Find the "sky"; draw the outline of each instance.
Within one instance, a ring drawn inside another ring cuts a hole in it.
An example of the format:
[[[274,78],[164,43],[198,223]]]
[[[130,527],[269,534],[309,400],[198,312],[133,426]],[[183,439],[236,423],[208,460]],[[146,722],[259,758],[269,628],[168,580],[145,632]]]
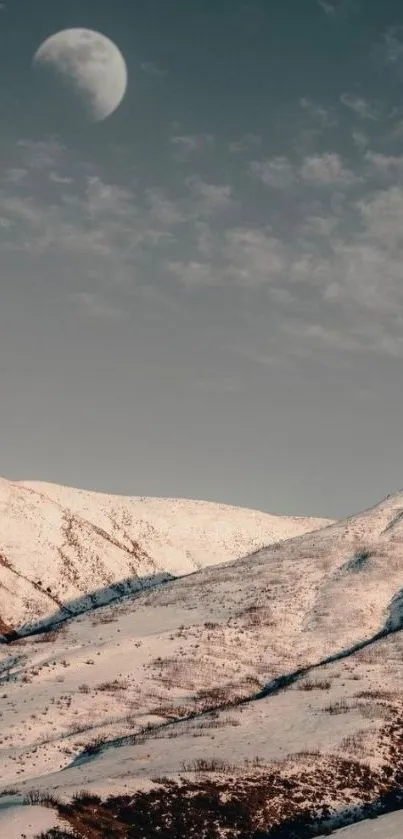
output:
[[[119,494],[199,498],[284,514],[341,517],[368,507],[403,485],[403,12],[400,0],[135,0],[7,0],[0,4],[0,472],[5,478],[49,481]],[[108,36],[119,48],[127,64],[128,84],[122,104],[104,121],[92,122],[55,74],[50,85],[32,58],[44,40],[56,32],[73,27],[86,27]]]

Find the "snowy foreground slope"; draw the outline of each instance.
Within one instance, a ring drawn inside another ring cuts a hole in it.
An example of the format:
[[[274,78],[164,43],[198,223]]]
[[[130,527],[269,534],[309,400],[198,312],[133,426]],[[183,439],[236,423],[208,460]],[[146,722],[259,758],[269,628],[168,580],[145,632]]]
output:
[[[0,646],[1,715],[0,720],[0,811],[6,820],[26,800],[48,806],[51,813],[75,830],[75,835],[91,839],[103,837],[193,839],[305,839],[375,815],[380,817],[337,834],[338,839],[372,838],[397,839],[393,832],[402,821],[399,813],[382,816],[403,803],[403,495],[399,492],[367,512],[267,548],[244,558],[206,567],[192,574],[78,616],[39,634],[25,635]]]
[[[39,835],[44,832],[61,825],[61,821],[53,810],[40,806],[33,806],[28,808],[23,806],[18,806],[2,810],[0,806],[0,836],[6,839],[35,839]]]
[[[403,835],[403,812],[398,812],[382,816],[370,821],[366,820],[358,824],[343,828],[338,831],[334,834],[334,839],[402,839]]]
[[[181,500],[119,497],[87,492],[49,484],[11,482],[0,478],[0,628],[14,627],[67,608],[73,599],[75,611],[90,604],[84,602],[90,592],[98,603],[111,600],[120,592],[114,589],[115,584],[125,581],[126,588],[136,590],[167,578],[190,573],[206,565],[237,558],[270,543],[286,539],[328,524],[328,520],[277,516],[212,503]]]

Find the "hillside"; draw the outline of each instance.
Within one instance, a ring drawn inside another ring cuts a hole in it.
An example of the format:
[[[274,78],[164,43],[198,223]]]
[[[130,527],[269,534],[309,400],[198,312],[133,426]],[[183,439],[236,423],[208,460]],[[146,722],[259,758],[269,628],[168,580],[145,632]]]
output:
[[[277,516],[213,503],[172,499],[128,498],[92,493],[48,484],[12,482],[2,479],[0,483],[0,630],[18,626],[70,607],[75,611],[90,605],[85,598],[91,593],[93,601],[107,602],[121,593],[114,585],[124,583],[126,591],[135,590],[177,576],[191,573],[202,567],[237,558],[270,543],[280,541],[328,524],[328,520]]]
[[[403,493],[397,493],[368,511],[225,564],[211,566],[160,587],[82,615],[45,634],[23,638],[0,648],[0,669],[4,690],[2,706],[3,741],[0,752],[0,772],[6,792],[11,786],[16,805],[33,789],[40,796],[60,796],[66,803],[84,789],[101,798],[51,806],[76,829],[93,818],[93,839],[105,835],[112,818],[117,837],[140,839],[155,835],[247,839],[264,836],[276,839],[318,835],[319,828],[337,827],[395,807],[403,777],[403,636],[402,629],[403,531]],[[173,832],[180,808],[182,832]],[[131,833],[124,829],[130,812]]]

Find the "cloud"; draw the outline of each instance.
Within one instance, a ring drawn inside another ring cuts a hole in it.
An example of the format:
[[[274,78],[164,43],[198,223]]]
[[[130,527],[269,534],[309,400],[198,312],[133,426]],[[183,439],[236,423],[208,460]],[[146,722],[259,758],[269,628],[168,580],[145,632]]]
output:
[[[362,119],[377,120],[379,116],[379,112],[376,107],[365,99],[353,93],[341,93],[340,100],[344,106],[353,112]]]
[[[361,150],[364,150],[368,146],[370,141],[368,136],[362,132],[354,129],[352,133],[352,137],[354,145]]]
[[[185,287],[191,288],[200,287],[213,286],[217,285],[217,276],[214,272],[211,264],[207,262],[204,263],[193,260],[185,261],[168,261],[165,268]]]
[[[260,161],[253,160],[249,165],[249,173],[266,185],[279,189],[284,189],[292,185],[295,179],[294,168],[287,158],[280,156],[271,159]]]
[[[268,230],[243,227],[236,227],[226,232],[223,244],[223,250],[224,266],[221,272],[221,276],[226,282],[251,289],[267,284],[280,277],[281,273],[287,268],[287,255],[283,243]]]
[[[234,227],[227,230],[215,241],[214,257],[210,259],[168,262],[167,270],[186,287],[207,286],[226,286],[251,290],[274,283],[286,266],[286,253],[281,241],[272,235],[271,231],[244,227]]]
[[[381,153],[377,153],[367,150],[364,157],[365,161],[369,164],[372,169],[378,173],[385,174],[391,173],[395,176],[402,172],[403,172],[403,156],[388,155]]]
[[[165,228],[173,227],[184,222],[185,217],[178,204],[169,199],[161,189],[146,189],[146,198],[149,208],[151,217]]]
[[[318,6],[325,14],[327,16],[332,19],[343,13],[354,11],[359,8],[359,4],[357,0],[317,0]]]
[[[180,160],[186,160],[195,154],[214,147],[215,140],[213,135],[206,133],[202,133],[198,134],[180,135],[175,135],[170,138],[170,142],[175,148],[175,157]]]
[[[41,170],[52,169],[56,168],[58,164],[62,163],[65,159],[67,151],[66,147],[55,138],[50,138],[49,140],[43,141],[35,141],[31,139],[23,139],[18,141],[17,146],[21,152],[22,162],[31,169]]]
[[[58,289],[63,288],[66,300],[81,316],[104,319],[118,316],[121,308],[110,301],[113,295],[132,294],[136,289],[152,306],[163,306],[166,311],[177,311],[177,306],[159,286],[167,276],[191,287],[217,283],[212,261],[216,247],[214,223],[236,204],[229,184],[209,182],[196,173],[183,180],[173,197],[170,191],[157,186],[145,189],[126,183],[108,182],[95,168],[75,159],[73,155],[56,142],[40,143],[24,141],[17,146],[19,154],[18,167],[4,171],[0,187],[0,239],[3,252],[29,254],[34,271],[47,277],[57,264],[55,280]],[[184,259],[184,241],[193,252]],[[213,250],[208,254],[209,238]]]
[[[332,16],[336,13],[338,4],[332,0],[318,0],[318,5],[326,15]]]
[[[269,225],[245,223],[218,229],[212,220],[198,221],[195,249],[189,259],[170,260],[169,275],[186,288],[231,287],[233,294],[246,289],[250,295],[264,289],[270,301],[268,314],[277,312],[277,318],[270,322],[270,341],[267,347],[258,349],[259,363],[270,363],[282,353],[288,358],[314,357],[323,352],[323,359],[331,358],[331,354],[372,353],[400,358],[403,354],[403,239],[401,220],[403,216],[403,187],[392,173],[399,171],[402,164],[400,157],[367,151],[356,171],[349,169],[338,155],[329,153],[308,158],[293,166],[298,177],[291,183],[289,197],[296,196],[294,213],[279,223],[281,212],[276,204],[276,231]],[[356,188],[352,193],[345,190],[343,200],[335,200],[334,186],[353,183]],[[378,178],[394,177],[381,188]],[[295,212],[299,204],[302,212]]]
[[[4,179],[9,182],[16,184],[20,183],[26,179],[28,175],[28,168],[17,167],[8,169],[4,172]]]
[[[10,227],[14,227],[19,223],[26,224],[34,229],[40,230],[47,215],[40,211],[33,197],[27,196],[8,195],[3,191],[0,195],[0,205],[2,216],[7,219]]]
[[[100,216],[113,216],[116,218],[132,217],[135,212],[134,204],[135,198],[133,191],[125,187],[104,183],[99,176],[89,176],[86,180],[86,209],[90,218],[97,218]]]
[[[335,117],[329,109],[315,103],[310,99],[306,97],[302,97],[299,103],[301,108],[316,122],[324,128],[334,125],[336,121]]]
[[[311,240],[307,270],[300,277],[306,286],[316,284],[316,303],[320,303],[321,319],[313,328],[308,319],[299,319],[300,337],[310,345],[319,341],[325,345],[351,352],[373,352],[400,357],[403,353],[403,237],[401,227],[403,208],[403,188],[392,186],[382,190],[368,190],[350,205],[346,214],[350,226],[332,224],[330,232],[326,231],[326,249],[316,246]],[[291,280],[296,282],[295,261],[290,272]]]
[[[385,89],[385,99],[387,103],[390,97],[386,97],[386,85],[390,85],[391,89],[395,88],[396,84],[400,86],[403,81],[403,25],[389,26],[374,45],[372,51],[376,64],[384,79]],[[391,138],[397,138],[402,136],[402,109],[399,102],[386,116],[390,119],[400,115],[400,119],[391,135]],[[401,95],[398,93],[399,101]]]
[[[165,194],[163,190],[155,188],[146,190],[145,195],[151,217],[165,228],[170,228],[188,223],[196,224],[204,218],[210,217],[223,212],[232,207],[234,203],[231,187],[227,185],[209,183],[196,173],[185,178],[184,185],[187,191],[174,201]]]
[[[395,67],[396,69],[401,70],[403,66],[403,26],[395,26],[387,29],[387,30],[384,34],[382,43],[384,60]]]
[[[140,65],[140,71],[149,76],[157,78],[162,77],[166,75],[167,71],[159,68],[154,62],[150,61],[143,61]]]
[[[57,289],[81,316],[107,320],[125,309],[120,296],[139,292],[152,304],[176,311],[176,301],[187,300],[180,290],[231,289],[232,301],[251,299],[251,311],[260,297],[269,301],[270,345],[259,349],[261,357],[298,356],[318,353],[374,353],[403,357],[403,185],[403,158],[366,147],[352,165],[335,152],[266,158],[249,164],[249,175],[268,185],[269,189],[243,191],[243,180],[216,182],[197,173],[175,182],[175,189],[158,185],[148,189],[122,181],[110,182],[100,171],[92,170],[60,146],[26,143],[19,145],[14,169],[5,170],[0,185],[0,237],[2,250],[27,254],[37,275],[54,273]],[[273,184],[287,185],[287,193],[273,201]]]
[[[337,216],[318,216],[312,215],[307,217],[303,223],[301,228],[305,235],[312,236],[321,236],[323,237],[330,236],[338,224],[338,220]]]
[[[228,209],[234,204],[231,186],[227,184],[215,184],[209,183],[204,180],[199,175],[195,174],[187,178],[185,182],[190,191],[192,200],[191,205],[193,212],[196,216],[210,216]]]
[[[321,348],[325,347],[332,350],[344,351],[356,351],[359,347],[359,342],[352,336],[347,336],[342,332],[334,328],[315,322],[309,323],[302,323],[295,320],[288,323],[285,328],[288,339],[296,339],[299,346],[298,354],[303,354],[307,355]]]
[[[367,197],[363,197],[356,203],[365,225],[366,237],[382,247],[388,249],[390,255],[396,252],[400,255],[403,245],[403,230],[402,226],[403,210],[403,188],[398,186],[392,186],[382,191],[377,191]]]
[[[328,186],[331,185],[348,185],[354,183],[357,179],[353,172],[344,166],[339,154],[332,152],[324,152],[326,153],[306,157],[302,164],[300,171],[300,177],[305,181],[312,184]]]
[[[50,181],[56,184],[63,184],[65,185],[74,183],[74,179],[70,177],[60,175],[59,173],[54,171],[50,171],[48,176]]]
[[[57,143],[35,143],[25,141],[17,144],[21,165],[6,171],[0,184],[0,212],[1,244],[3,252],[29,253],[33,259],[47,260],[52,267],[56,260],[59,267],[57,281],[63,282],[66,288],[70,277],[73,290],[81,281],[80,298],[83,311],[95,310],[95,300],[91,297],[94,278],[99,287],[115,288],[119,285],[133,286],[136,276],[141,283],[145,261],[157,251],[164,250],[174,238],[172,231],[184,218],[181,209],[160,191],[154,190],[138,193],[135,188],[124,183],[110,183],[94,172],[86,174],[92,168],[75,159]]]
[[[216,241],[213,229],[208,219],[203,219],[201,220],[196,220],[194,225],[195,239],[198,254],[203,256],[203,258],[208,259],[213,258],[216,248]]]
[[[356,182],[359,178],[349,168],[345,166],[339,154],[332,152],[325,152],[321,154],[308,155],[299,162],[292,163],[288,158],[281,156],[259,161],[255,160],[250,162],[248,169],[249,175],[259,180],[266,185],[278,189],[287,189],[303,184],[310,185],[316,187],[321,186],[328,187],[335,186],[339,187],[348,186]]]
[[[262,141],[261,137],[252,133],[245,134],[237,140],[229,143],[229,149],[230,153],[235,154],[246,152],[261,145]]]
[[[77,308],[79,312],[87,317],[105,320],[114,319],[122,317],[123,311],[105,300],[99,293],[83,291],[71,293],[68,298],[73,305]]]

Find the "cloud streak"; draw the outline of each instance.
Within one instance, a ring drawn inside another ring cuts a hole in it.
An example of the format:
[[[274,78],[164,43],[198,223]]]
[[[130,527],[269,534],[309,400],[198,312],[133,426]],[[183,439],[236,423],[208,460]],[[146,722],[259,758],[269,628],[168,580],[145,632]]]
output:
[[[211,182],[197,173],[183,177],[180,189],[150,188],[107,182],[98,173],[76,163],[62,147],[52,141],[49,146],[20,142],[20,159],[14,169],[4,171],[0,187],[0,235],[3,251],[30,253],[34,259],[58,257],[62,268],[67,259],[73,284],[64,287],[69,300],[84,317],[116,318],[125,307],[110,304],[110,291],[120,289],[122,294],[150,286],[150,302],[161,294],[165,302],[178,287],[187,292],[231,288],[234,294],[247,292],[252,296],[265,290],[272,312],[281,312],[281,330],[273,330],[280,347],[286,341],[288,353],[313,352],[320,344],[330,352],[373,352],[400,357],[403,352],[401,312],[403,308],[403,238],[400,227],[403,214],[403,157],[363,148],[354,166],[333,150],[304,156],[277,156],[251,161],[243,175],[248,181],[260,180],[266,220],[257,220],[253,204],[242,202],[242,193],[229,183]],[[272,198],[280,190],[281,202]]]
[[[200,134],[189,134],[175,135],[170,138],[170,142],[174,149],[174,156],[178,161],[187,160],[196,154],[215,147],[215,139],[212,134],[204,133]]]
[[[379,117],[379,109],[363,97],[361,97],[353,93],[346,92],[341,94],[340,99],[341,103],[360,118],[368,120],[377,120]]]

